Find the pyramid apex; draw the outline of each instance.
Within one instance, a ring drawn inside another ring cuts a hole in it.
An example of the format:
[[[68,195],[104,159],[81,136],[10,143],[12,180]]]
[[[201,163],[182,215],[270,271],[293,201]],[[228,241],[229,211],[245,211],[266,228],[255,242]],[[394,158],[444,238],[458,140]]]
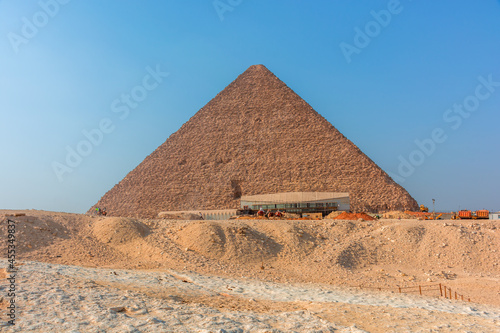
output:
[[[264,70],[269,71],[269,69],[265,66],[262,64],[256,64],[254,65],[250,65],[252,66],[248,67],[247,71],[253,70],[252,71]]]

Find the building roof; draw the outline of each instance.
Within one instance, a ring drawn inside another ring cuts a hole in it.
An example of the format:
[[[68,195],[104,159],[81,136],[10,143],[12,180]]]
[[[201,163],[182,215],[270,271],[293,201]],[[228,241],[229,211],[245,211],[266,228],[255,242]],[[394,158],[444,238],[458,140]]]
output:
[[[245,201],[259,203],[271,202],[274,203],[288,203],[309,202],[329,200],[343,198],[349,198],[349,193],[329,192],[287,192],[285,193],[262,194],[260,195],[247,195],[241,197],[241,201]]]

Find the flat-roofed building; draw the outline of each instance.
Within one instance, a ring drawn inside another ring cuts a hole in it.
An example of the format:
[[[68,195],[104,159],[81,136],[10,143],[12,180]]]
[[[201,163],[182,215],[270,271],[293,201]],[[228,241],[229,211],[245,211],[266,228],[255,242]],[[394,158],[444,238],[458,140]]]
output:
[[[273,211],[279,210],[291,213],[304,213],[321,212],[325,215],[333,211],[350,211],[349,193],[327,192],[287,192],[285,193],[279,193],[242,196],[240,200],[240,206],[242,210],[248,210],[255,211],[261,209]]]
[[[489,219],[492,220],[500,220],[500,212],[490,212],[489,215]]]

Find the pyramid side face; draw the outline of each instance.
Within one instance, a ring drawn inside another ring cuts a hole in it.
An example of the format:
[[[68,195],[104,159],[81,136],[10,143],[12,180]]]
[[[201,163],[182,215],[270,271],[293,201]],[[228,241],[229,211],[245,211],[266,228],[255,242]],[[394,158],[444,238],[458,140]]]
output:
[[[238,208],[240,195],[303,191],[350,192],[351,209],[359,211],[375,211],[391,209],[418,209],[416,201],[352,143],[264,66],[256,65],[249,68],[208,103],[119,183],[103,196],[95,206],[104,207],[113,215],[141,217],[156,217],[159,211]]]

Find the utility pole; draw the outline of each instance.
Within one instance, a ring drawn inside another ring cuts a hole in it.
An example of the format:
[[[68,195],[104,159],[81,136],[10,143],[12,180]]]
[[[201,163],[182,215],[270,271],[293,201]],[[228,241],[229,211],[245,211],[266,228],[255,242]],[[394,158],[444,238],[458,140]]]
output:
[[[433,205],[433,220],[435,217],[435,199],[432,199]]]

